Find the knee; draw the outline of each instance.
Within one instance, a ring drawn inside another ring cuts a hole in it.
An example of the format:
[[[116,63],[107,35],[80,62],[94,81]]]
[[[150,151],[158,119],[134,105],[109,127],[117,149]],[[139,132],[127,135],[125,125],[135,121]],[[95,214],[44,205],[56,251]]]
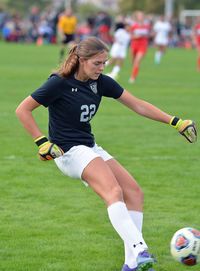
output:
[[[135,201],[136,201],[141,204],[143,204],[144,200],[144,195],[143,191],[139,185],[135,186],[134,187],[131,191],[130,194],[128,193],[129,194],[129,198],[130,198]]]
[[[123,201],[123,193],[121,187],[118,185],[114,185],[116,186],[112,187],[105,199],[107,204],[109,205],[117,201]]]
[[[116,185],[112,190],[113,197],[118,199],[122,199],[123,197],[123,193],[121,187],[118,185]]]

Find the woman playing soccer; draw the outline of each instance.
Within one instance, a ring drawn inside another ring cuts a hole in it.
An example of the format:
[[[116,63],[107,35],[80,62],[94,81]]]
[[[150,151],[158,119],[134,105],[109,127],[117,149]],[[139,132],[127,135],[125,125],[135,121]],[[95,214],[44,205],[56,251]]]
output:
[[[96,113],[103,96],[113,98],[126,106],[136,113],[151,119],[172,125],[192,142],[196,139],[195,127],[192,121],[188,120],[182,120],[176,117],[171,116],[152,105],[135,97],[126,90],[121,87],[118,83],[108,76],[102,74],[106,62],[108,58],[108,48],[102,41],[94,37],[89,37],[73,47],[69,53],[69,55],[55,74],[52,74],[46,82],[23,101],[17,108],[16,113],[25,128],[30,134],[39,148],[39,155],[42,160],[46,160],[53,159],[58,167],[64,174],[73,178],[78,178],[84,181],[99,195],[106,205],[109,218],[113,227],[124,242],[126,255],[125,262],[122,268],[123,271],[144,271],[151,270],[154,263],[154,259],[148,251],[148,247],[142,235],[143,203],[143,194],[141,189],[134,178],[130,175],[126,169],[104,149],[96,144],[95,139],[91,131],[90,121]],[[49,140],[45,137],[39,128],[33,116],[32,111],[42,105],[48,108],[49,114]]]
[[[133,59],[133,65],[130,79],[129,80],[130,83],[134,83],[136,78],[138,75],[139,70],[142,59],[143,59],[148,48],[148,45],[150,33],[150,25],[145,19],[144,13],[140,11],[137,11],[134,16],[135,20],[131,27],[130,31],[131,35],[131,51]]]

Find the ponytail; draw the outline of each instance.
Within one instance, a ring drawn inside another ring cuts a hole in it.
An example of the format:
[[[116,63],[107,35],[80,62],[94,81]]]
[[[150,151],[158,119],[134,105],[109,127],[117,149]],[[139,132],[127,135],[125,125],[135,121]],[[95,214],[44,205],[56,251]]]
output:
[[[77,44],[70,49],[68,57],[61,65],[57,72],[60,76],[65,77],[67,77],[74,73],[78,68],[79,64],[79,58],[77,54]]]

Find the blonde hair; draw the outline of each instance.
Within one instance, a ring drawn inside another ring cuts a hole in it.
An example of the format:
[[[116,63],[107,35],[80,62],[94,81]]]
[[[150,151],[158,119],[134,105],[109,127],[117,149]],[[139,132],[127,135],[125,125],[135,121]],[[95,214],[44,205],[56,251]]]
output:
[[[59,75],[63,77],[67,77],[75,73],[77,70],[79,66],[79,58],[81,57],[85,59],[88,59],[99,53],[104,51],[109,52],[109,48],[108,47],[104,42],[99,39],[95,37],[90,37],[83,40],[79,43],[73,46],[69,52],[69,54],[65,61],[61,64],[60,68],[56,71]]]

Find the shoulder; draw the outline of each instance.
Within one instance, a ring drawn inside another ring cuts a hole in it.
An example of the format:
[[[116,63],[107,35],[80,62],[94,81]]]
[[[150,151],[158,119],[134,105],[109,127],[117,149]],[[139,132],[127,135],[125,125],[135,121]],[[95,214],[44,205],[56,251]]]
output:
[[[137,22],[133,22],[131,26],[131,29],[134,29],[138,27],[138,23]]]
[[[52,73],[48,78],[48,82],[54,84],[59,84],[59,85],[64,83],[64,82],[66,79],[62,77],[55,73]]]
[[[98,79],[98,84],[101,90],[102,95],[105,96],[109,97],[118,98],[120,97],[124,89],[120,86],[120,84],[110,77],[104,74],[101,74]]]
[[[59,21],[62,21],[66,19],[67,18],[63,15],[65,14],[60,14],[58,18]]]
[[[52,73],[48,78],[44,84],[43,83],[42,89],[51,90],[56,90],[56,92],[61,92],[69,86],[70,82],[70,78],[65,78],[55,73]]]
[[[50,74],[48,79],[52,78],[53,79],[61,80],[63,78],[58,74],[56,73],[52,73]]]
[[[121,31],[119,30],[121,29],[117,29],[114,33],[115,36],[119,35]]]
[[[107,83],[115,81],[109,76],[105,74],[101,74],[98,79],[99,82],[102,83]]]

